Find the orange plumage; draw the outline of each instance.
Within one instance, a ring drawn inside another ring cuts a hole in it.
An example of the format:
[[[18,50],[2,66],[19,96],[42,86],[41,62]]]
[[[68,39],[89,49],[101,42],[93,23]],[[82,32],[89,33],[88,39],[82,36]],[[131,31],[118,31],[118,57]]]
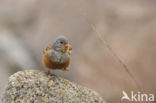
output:
[[[42,60],[43,64],[48,68],[48,72],[47,74],[51,73],[50,72],[50,69],[54,69],[55,71],[55,69],[64,70],[68,70],[67,68],[69,67],[71,59],[70,55],[71,53],[71,47],[66,37],[62,36],[61,36],[57,38],[55,42],[51,45],[47,46],[43,53]]]
[[[68,62],[62,63],[54,62],[50,56],[49,55],[49,51],[52,49],[48,47],[47,47],[44,52],[42,59],[43,64],[48,68],[51,69],[59,69],[66,70],[68,67],[70,63],[71,58],[69,57],[67,61]]]

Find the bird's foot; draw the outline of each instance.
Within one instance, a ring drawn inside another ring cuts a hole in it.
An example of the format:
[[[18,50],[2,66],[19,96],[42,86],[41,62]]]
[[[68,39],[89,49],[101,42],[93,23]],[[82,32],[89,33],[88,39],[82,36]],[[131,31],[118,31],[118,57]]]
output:
[[[62,69],[65,71],[69,71],[71,69],[67,68]]]
[[[50,73],[50,71],[49,68],[47,72],[44,73],[47,75],[51,74]]]

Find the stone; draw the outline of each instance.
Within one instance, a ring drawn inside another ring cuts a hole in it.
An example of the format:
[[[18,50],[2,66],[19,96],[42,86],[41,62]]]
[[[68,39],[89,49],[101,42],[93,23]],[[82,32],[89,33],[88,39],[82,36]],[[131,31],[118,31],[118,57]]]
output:
[[[100,95],[96,92],[92,90],[85,87],[81,86],[66,79],[55,75],[54,74],[46,75],[45,72],[37,70],[26,70],[24,71],[20,71],[10,76],[9,79],[8,85],[3,96],[2,101],[4,103],[105,103],[105,102]]]

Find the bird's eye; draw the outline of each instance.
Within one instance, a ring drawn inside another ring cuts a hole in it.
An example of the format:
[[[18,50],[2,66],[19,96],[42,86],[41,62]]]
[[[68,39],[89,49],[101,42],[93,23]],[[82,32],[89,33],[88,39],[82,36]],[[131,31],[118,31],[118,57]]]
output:
[[[60,40],[60,44],[63,44],[62,40],[61,42]]]

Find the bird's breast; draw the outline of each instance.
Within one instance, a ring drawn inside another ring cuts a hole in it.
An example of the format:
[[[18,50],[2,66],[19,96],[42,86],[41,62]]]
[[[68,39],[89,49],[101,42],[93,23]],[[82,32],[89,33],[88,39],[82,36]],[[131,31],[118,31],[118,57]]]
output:
[[[67,59],[71,56],[70,55],[66,53],[64,54],[60,52],[58,52],[51,50],[49,53],[49,54],[51,58],[54,62],[64,63],[65,62],[69,60]]]
[[[47,52],[46,51],[43,55],[43,56],[42,60],[44,65],[49,68],[56,69],[65,69],[69,66],[70,62],[70,56],[66,54],[62,54],[51,51]]]

